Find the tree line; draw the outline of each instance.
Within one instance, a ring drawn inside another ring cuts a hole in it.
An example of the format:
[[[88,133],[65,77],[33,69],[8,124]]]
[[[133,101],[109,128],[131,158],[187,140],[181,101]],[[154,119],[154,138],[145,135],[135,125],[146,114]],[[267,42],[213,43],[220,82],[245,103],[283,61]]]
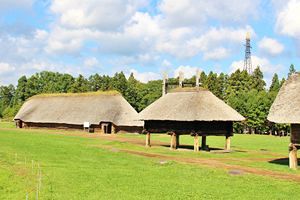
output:
[[[156,80],[145,83],[140,82],[134,76],[132,72],[128,79],[123,72],[116,73],[112,76],[94,74],[87,78],[82,75],[75,77],[69,74],[64,74],[56,72],[45,71],[35,74],[29,77],[23,76],[19,78],[17,86],[12,85],[4,86],[0,86],[0,118],[8,119],[12,119],[24,102],[29,98],[35,95],[45,93],[79,93],[97,91],[118,90],[124,97],[138,112],[142,110],[161,96],[162,92],[162,80]],[[273,124],[267,121],[267,116],[271,105],[285,79],[279,80],[278,75],[274,74],[270,87],[266,89],[266,84],[263,78],[263,73],[258,66],[251,75],[245,71],[237,70],[230,75],[223,73],[218,74],[211,71],[207,74],[203,71],[200,76],[200,82],[201,86],[209,90],[218,97],[235,109],[247,119],[245,122],[233,124],[236,132],[243,133],[270,134],[288,134],[290,127],[286,125]],[[167,79],[169,83],[178,85],[180,77]],[[295,72],[295,67],[291,64],[288,76]],[[196,76],[189,79],[185,79],[184,82],[196,82]]]

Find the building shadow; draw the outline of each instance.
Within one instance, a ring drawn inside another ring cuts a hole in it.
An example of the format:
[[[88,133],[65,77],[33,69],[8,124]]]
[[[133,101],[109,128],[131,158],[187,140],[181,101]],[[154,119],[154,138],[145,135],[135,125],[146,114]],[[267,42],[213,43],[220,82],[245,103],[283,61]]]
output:
[[[289,159],[287,156],[286,158],[282,158],[276,159],[269,161],[269,163],[281,165],[289,166]],[[300,158],[298,158],[298,164],[300,162]]]

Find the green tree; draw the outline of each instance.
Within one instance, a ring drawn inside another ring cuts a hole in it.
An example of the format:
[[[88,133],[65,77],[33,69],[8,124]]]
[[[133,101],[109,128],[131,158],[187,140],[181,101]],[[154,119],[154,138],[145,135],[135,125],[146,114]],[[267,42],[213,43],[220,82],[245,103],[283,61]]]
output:
[[[19,78],[16,91],[16,95],[15,104],[24,102],[28,97],[27,96],[27,77],[25,76],[23,76]]]
[[[118,91],[123,95],[125,94],[128,86],[127,80],[123,72],[119,72],[121,73],[115,73],[114,77],[112,79],[112,85],[113,89],[117,90]]]
[[[294,64],[291,64],[289,70],[288,77],[289,77],[296,72]]]
[[[269,91],[272,92],[278,92],[280,88],[280,84],[279,79],[277,73],[275,73],[272,79],[272,83],[271,83]]]
[[[84,76],[80,74],[75,80],[73,84],[70,89],[70,92],[78,93],[87,92],[89,91],[89,87],[88,82],[84,77]]]
[[[133,74],[134,73],[131,73],[128,79],[128,84],[124,97],[138,112],[139,110],[139,102],[141,101],[141,97],[139,93],[138,89],[141,83],[137,80],[135,78]]]
[[[263,75],[262,70],[261,72],[259,65],[254,71],[252,75],[251,76],[250,83],[251,81],[251,89],[255,89],[259,91],[263,91],[265,88],[266,84],[264,80],[263,79]]]
[[[200,75],[200,83],[202,87],[207,87],[206,80],[207,80],[207,76],[203,70]]]

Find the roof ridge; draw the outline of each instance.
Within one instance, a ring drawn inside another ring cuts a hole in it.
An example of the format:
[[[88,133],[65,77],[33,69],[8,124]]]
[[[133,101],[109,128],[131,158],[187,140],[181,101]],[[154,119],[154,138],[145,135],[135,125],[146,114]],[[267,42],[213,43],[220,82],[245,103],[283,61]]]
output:
[[[114,96],[121,95],[118,91],[114,90],[110,90],[108,91],[100,91],[94,92],[76,93],[46,93],[35,95],[27,99],[28,100],[35,98],[39,98],[56,97],[75,97],[92,96],[101,96],[99,95]]]

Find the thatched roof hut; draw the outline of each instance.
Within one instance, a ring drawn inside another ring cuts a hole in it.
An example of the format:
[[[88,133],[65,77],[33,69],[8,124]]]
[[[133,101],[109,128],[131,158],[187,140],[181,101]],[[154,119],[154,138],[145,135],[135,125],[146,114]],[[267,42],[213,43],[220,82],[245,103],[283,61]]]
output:
[[[268,120],[277,123],[283,123],[300,124],[300,73],[296,73],[291,75],[281,88],[275,100],[270,109],[269,115],[268,116]]]
[[[297,168],[297,151],[300,147],[300,73],[293,73],[283,85],[280,90],[277,96],[270,109],[267,119],[272,122],[279,123],[286,123],[291,124],[291,142],[289,146],[289,151],[290,168]]]
[[[190,134],[194,136],[201,136],[205,140],[206,136],[213,135],[226,136],[228,139],[233,133],[233,122],[242,121],[246,119],[232,108],[214,95],[206,89],[200,88],[178,88],[164,95],[156,101],[143,110],[139,115],[140,120],[145,122],[144,126],[145,132],[160,133],[168,132],[172,135],[176,135],[177,139],[173,140],[175,141],[179,139],[179,135],[184,134]],[[205,146],[205,141],[202,140],[203,142],[202,146]],[[171,144],[171,146],[175,144]]]
[[[134,109],[118,92],[112,91],[108,92],[83,93],[75,94],[55,94],[37,95],[26,101],[17,114],[14,119],[19,120],[28,125],[40,125],[53,127],[56,124],[60,124],[73,125],[73,127],[78,127],[83,128],[84,122],[88,122],[92,126],[100,128],[100,123],[111,123],[116,129],[119,127],[142,127],[143,123],[138,120],[138,114]]]
[[[163,96],[143,110],[139,115],[140,119],[145,121],[150,120],[157,120],[188,121],[242,121],[246,119],[223,101],[218,98],[208,90],[203,88],[195,89],[184,88],[182,89],[178,89]]]

